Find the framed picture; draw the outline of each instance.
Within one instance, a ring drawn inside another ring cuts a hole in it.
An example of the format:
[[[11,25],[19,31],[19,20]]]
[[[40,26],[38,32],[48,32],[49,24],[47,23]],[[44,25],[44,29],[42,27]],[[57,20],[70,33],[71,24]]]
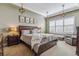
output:
[[[19,15],[19,22],[22,23],[33,24],[34,24],[34,18],[27,17],[25,16]]]
[[[20,23],[24,23],[25,21],[25,16],[23,16],[19,15],[19,21]]]
[[[30,18],[30,23],[33,24],[34,24],[34,18]]]
[[[30,22],[30,18],[28,17],[27,16],[25,20],[27,24],[28,23]]]

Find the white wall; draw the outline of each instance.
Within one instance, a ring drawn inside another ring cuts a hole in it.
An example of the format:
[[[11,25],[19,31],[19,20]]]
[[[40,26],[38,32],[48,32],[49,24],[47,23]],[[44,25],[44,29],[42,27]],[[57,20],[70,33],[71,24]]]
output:
[[[0,28],[2,28],[10,26],[18,26],[19,24],[24,25],[33,25],[33,24],[20,23],[19,22],[18,16],[19,14],[18,9],[19,8],[13,5],[9,4],[6,4],[8,3],[2,4],[0,2]],[[43,32],[44,30],[45,32],[45,21],[44,17],[40,15],[27,10],[26,11],[24,15],[28,16],[26,17],[31,17],[35,18],[35,24],[34,25],[41,27]]]

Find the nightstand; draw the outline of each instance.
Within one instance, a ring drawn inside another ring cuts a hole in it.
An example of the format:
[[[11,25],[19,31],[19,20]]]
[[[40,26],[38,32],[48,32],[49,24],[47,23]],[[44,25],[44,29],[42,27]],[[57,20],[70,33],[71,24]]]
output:
[[[20,39],[19,36],[15,35],[17,36],[9,36],[8,34],[7,39],[7,44],[8,46],[15,45],[20,43]]]

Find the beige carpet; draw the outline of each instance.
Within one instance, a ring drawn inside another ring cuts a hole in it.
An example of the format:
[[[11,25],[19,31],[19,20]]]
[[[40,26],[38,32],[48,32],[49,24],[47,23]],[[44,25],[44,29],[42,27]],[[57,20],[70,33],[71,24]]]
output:
[[[32,55],[32,51],[27,47],[23,44],[22,43],[20,44],[7,47],[4,48],[4,55],[7,56],[31,56]]]
[[[58,41],[56,46],[53,47],[41,54],[41,56],[76,56],[76,47],[74,46],[68,45],[70,44],[65,43],[65,41]]]

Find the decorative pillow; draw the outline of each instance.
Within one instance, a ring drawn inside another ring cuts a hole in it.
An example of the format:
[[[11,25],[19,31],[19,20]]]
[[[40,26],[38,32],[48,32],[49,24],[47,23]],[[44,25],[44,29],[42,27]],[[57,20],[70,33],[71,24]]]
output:
[[[40,33],[42,32],[38,29],[34,29],[33,28],[32,33]]]
[[[30,30],[22,30],[22,35],[25,35],[30,34]]]
[[[37,33],[37,29],[33,29],[32,32],[33,33]]]

